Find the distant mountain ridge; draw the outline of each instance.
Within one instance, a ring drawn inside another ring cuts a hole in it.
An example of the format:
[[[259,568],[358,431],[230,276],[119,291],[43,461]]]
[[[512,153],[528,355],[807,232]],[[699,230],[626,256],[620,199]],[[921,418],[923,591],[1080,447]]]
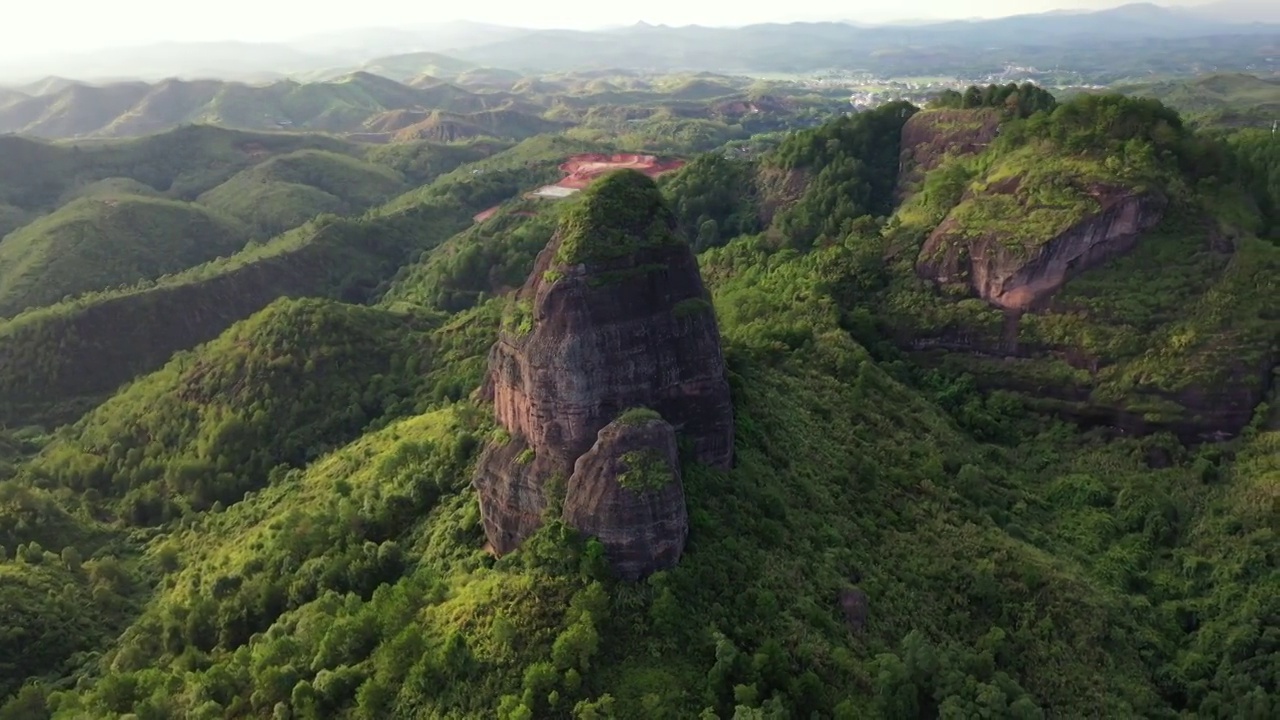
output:
[[[1251,38],[1249,45],[1274,46],[1280,39],[1280,11],[1249,0],[1226,0],[1202,7],[1166,7],[1144,2],[1093,12],[1057,12],[1017,15],[995,19],[873,25],[838,22],[768,23],[735,28],[638,24],[604,30],[537,30],[468,23],[402,28],[364,28],[297,39],[286,43],[174,43],[99,51],[12,63],[0,73],[0,82],[27,83],[51,75],[89,79],[200,77],[263,81],[287,76],[312,77],[361,67],[379,57],[430,52],[481,65],[525,71],[617,67],[665,70],[698,68],[725,71],[804,71],[831,67],[879,69],[892,66],[877,58],[906,49],[946,50],[952,62],[973,57],[1035,58],[1030,48],[1070,47],[1086,58],[1089,50],[1122,40],[1169,40],[1226,36]],[[1138,48],[1143,52],[1176,53],[1177,47]]]

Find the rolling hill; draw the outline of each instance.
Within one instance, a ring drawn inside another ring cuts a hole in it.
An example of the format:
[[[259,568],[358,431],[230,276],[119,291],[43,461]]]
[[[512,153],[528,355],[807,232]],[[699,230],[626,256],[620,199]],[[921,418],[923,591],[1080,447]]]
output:
[[[252,226],[257,239],[268,238],[297,226],[323,213],[346,215],[358,213],[407,189],[404,179],[393,170],[332,152],[317,150],[306,150],[274,157],[238,174],[197,198],[197,202],[219,213],[240,219]]]
[[[376,58],[365,63],[360,67],[363,71],[387,77],[401,82],[405,82],[426,76],[449,80],[455,79],[466,73],[483,69],[474,63],[434,52],[417,52],[398,55],[390,55]]]
[[[571,125],[512,110],[502,108],[462,115],[437,111],[422,115],[410,114],[399,119],[405,124],[394,131],[393,137],[396,142],[408,142],[418,140],[428,140],[443,143],[457,142],[479,137],[523,139],[542,134],[558,132],[567,129]]]
[[[1228,127],[1268,127],[1280,117],[1280,76],[1264,77],[1243,73],[1228,74],[1215,74],[1186,79],[1174,79],[1157,82],[1119,85],[1114,89],[1118,92],[1154,98],[1178,110],[1192,120],[1210,125]]]
[[[249,237],[243,225],[193,204],[133,195],[108,193],[81,198],[5,237],[0,243],[0,317],[11,316],[26,308],[52,304],[67,296],[158,278],[240,250]]]
[[[65,297],[153,281],[238,252],[250,240],[265,241],[323,215],[357,215],[415,186],[426,183],[466,162],[491,155],[494,146],[448,146],[414,143],[369,148],[315,136],[251,134],[205,127],[191,127],[141,139],[63,146],[5,137],[0,152],[17,163],[29,162],[32,173],[6,161],[0,179],[0,317],[15,315],[26,308],[55,304]]]
[[[29,98],[29,95],[21,91],[14,89],[0,87],[0,108]]]
[[[0,105],[0,131],[45,138],[138,136],[159,132],[181,125],[195,123],[253,130],[278,130],[282,128],[340,133],[357,131],[369,118],[392,110],[429,109],[466,113],[478,112],[502,104],[503,99],[477,95],[459,87],[441,83],[417,88],[366,72],[357,72],[327,82],[301,83],[288,79],[261,85],[209,80],[189,81],[170,79],[153,84],[134,82],[98,86],[77,84],[36,96],[15,96]]]
[[[57,144],[13,136],[0,136],[0,192],[0,206],[7,205],[31,212],[47,212],[75,195],[80,188],[108,178],[127,178],[175,199],[189,200],[223,182],[241,170],[264,161],[277,154],[310,148],[356,153],[363,151],[359,147],[325,136],[281,133],[251,133],[205,126],[185,126],[167,132],[123,141],[84,142],[73,145]]]
[[[97,86],[78,84],[37,96],[23,96],[0,108],[0,129],[32,137],[92,139],[144,136],[194,124],[255,131],[336,135],[353,142],[381,143],[423,139],[452,143],[482,135],[499,140],[518,141],[534,135],[562,131],[591,121],[592,114],[614,114],[619,120],[639,119],[663,113],[678,119],[724,120],[742,140],[752,132],[783,129],[847,107],[847,93],[838,89],[813,90],[800,81],[774,81],[769,90],[784,101],[764,99],[752,78],[702,73],[655,75],[614,69],[501,80],[502,88],[463,85],[424,75],[406,85],[362,70],[329,81],[302,83],[290,79],[259,85],[208,80],[188,81],[170,79],[151,85],[137,83]],[[679,144],[682,132],[668,128],[658,132],[673,140],[662,148]],[[108,96],[110,102],[80,102],[78,98]],[[730,106],[742,109],[735,114],[721,112]],[[690,149],[703,150],[705,144],[689,144]]]
[[[123,289],[113,288],[28,311],[0,323],[0,423],[19,425],[72,419],[135,376],[159,368],[173,353],[212,339],[228,327],[282,297],[321,297],[359,303],[381,293],[403,265],[470,225],[475,213],[546,181],[564,156],[558,145],[525,151],[492,161],[482,180],[453,167],[474,150],[446,154],[433,165],[428,144],[404,147],[426,153],[395,157],[379,147],[379,156],[413,167],[412,172],[436,174],[455,168],[428,185],[407,192],[361,214],[345,218],[326,213],[263,243],[255,243],[237,253]],[[273,169],[277,177],[302,178],[301,173],[320,168],[338,178],[372,172],[361,164],[335,163],[332,158],[304,154],[287,157]],[[249,197],[235,192],[235,183],[223,199],[244,198],[250,211],[255,210]],[[386,171],[371,171],[385,181]]]

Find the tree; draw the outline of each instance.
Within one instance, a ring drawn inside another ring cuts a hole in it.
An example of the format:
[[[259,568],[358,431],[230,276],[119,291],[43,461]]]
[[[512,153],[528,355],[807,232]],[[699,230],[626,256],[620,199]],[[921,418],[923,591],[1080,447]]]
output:
[[[907,667],[897,655],[889,653],[877,656],[874,666],[876,670],[875,680],[876,702],[883,717],[902,718],[913,718],[919,716],[919,709],[917,689],[909,674]]]
[[[46,720],[49,716],[46,691],[42,686],[36,684],[24,685],[8,702],[0,704],[0,720]]]
[[[594,624],[589,617],[584,616],[564,630],[555,640],[552,650],[552,659],[557,669],[562,670],[572,668],[585,673],[590,667],[590,661],[597,651],[599,643],[599,637]]]
[[[179,547],[173,542],[166,542],[157,551],[156,557],[157,563],[162,570],[167,573],[176,572],[180,567]]]
[[[38,543],[33,541],[30,545],[23,543],[19,543],[16,549],[15,556],[15,561],[22,562],[29,564],[39,564],[43,559],[43,551],[39,547]],[[35,552],[30,551],[33,544],[37,549]]]
[[[615,701],[612,695],[605,693],[594,701],[584,700],[578,702],[573,709],[574,720],[611,720],[616,717],[614,707]]]
[[[66,546],[61,553],[61,559],[64,566],[71,572],[80,572],[82,560],[79,552],[74,546]]]
[[[715,220],[709,218],[699,225],[698,234],[694,246],[695,252],[700,252],[706,249],[719,245],[719,229]]]
[[[380,720],[390,716],[392,704],[395,698],[395,691],[375,678],[370,678],[361,685],[356,694],[357,707],[356,712],[357,716],[363,720]]]

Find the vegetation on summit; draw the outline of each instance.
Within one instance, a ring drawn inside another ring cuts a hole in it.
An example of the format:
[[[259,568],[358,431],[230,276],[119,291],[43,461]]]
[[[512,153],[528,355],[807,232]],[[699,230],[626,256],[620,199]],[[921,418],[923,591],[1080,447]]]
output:
[[[560,227],[560,245],[556,258],[558,262],[567,265],[604,262],[610,259],[631,256],[639,250],[684,242],[674,231],[674,219],[661,193],[652,179],[635,170],[619,170],[603,177],[582,193],[582,198],[564,214]]]
[[[962,93],[955,90],[945,90],[931,103],[931,107],[961,109],[995,108],[1000,110],[1008,117],[1026,118],[1040,111],[1052,112],[1058,103],[1056,97],[1051,93],[1029,82],[1021,85],[1011,83],[1001,86],[992,84],[982,88],[972,86]]]

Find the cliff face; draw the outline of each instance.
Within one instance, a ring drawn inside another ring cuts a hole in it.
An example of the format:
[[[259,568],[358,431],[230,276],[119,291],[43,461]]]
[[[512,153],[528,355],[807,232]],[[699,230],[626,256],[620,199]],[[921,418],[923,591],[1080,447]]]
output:
[[[490,355],[490,373],[483,392],[493,401],[497,420],[512,439],[484,450],[475,480],[489,543],[499,555],[513,550],[543,522],[549,497],[564,482],[572,487],[563,504],[568,509],[597,507],[606,493],[592,484],[610,482],[610,473],[587,470],[607,466],[614,450],[600,446],[602,430],[630,408],[651,408],[687,441],[697,462],[721,469],[731,466],[733,433],[732,409],[714,314],[689,246],[674,234],[675,222],[652,181],[636,172],[621,172],[600,181],[588,191],[537,260]],[[611,555],[635,555],[611,528],[652,521],[606,513],[612,520],[589,523],[580,509],[568,518],[578,527],[601,537]],[[663,560],[655,554],[648,564],[629,561],[630,566],[656,567]],[[598,458],[579,463],[590,451]]]
[[[1035,308],[1057,291],[1069,278],[1131,249],[1141,235],[1156,226],[1163,217],[1166,201],[1163,196],[1148,193],[1137,194],[1114,188],[1100,188],[1094,194],[1102,210],[1086,217],[1047,242],[1029,247],[1013,239],[989,233],[977,238],[969,238],[959,233],[955,222],[949,218],[930,235],[919,256],[917,271],[921,276],[943,284],[961,284],[969,286],[979,297],[1005,310],[1022,311]]]
[[[759,219],[762,226],[767,227],[773,220],[774,216],[798,202],[809,185],[811,178],[809,171],[801,169],[788,170],[770,166],[763,166],[758,170],[755,180],[760,194]]]
[[[623,418],[604,427],[590,450],[576,461],[573,475],[569,478],[563,514],[566,523],[602,541],[615,574],[627,580],[636,580],[655,570],[674,566],[682,554],[688,529],[688,520],[681,478],[675,431],[667,422],[657,418],[630,420]]]
[[[928,172],[938,167],[946,157],[972,155],[983,151],[997,136],[1000,123],[999,111],[989,108],[962,110],[930,110],[917,113],[908,119],[903,128],[897,187],[895,191],[895,200],[900,203],[910,195]]]

